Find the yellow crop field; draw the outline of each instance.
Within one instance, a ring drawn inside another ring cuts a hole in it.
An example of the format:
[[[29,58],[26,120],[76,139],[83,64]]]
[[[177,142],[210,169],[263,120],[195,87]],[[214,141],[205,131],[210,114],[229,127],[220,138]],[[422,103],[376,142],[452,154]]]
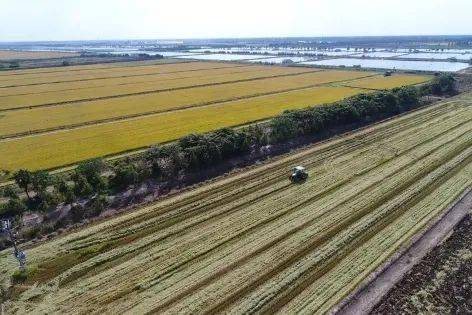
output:
[[[431,76],[415,75],[393,74],[395,75],[384,77],[386,76],[379,76],[368,78],[361,79],[350,82],[346,85],[354,87],[373,89],[389,89],[402,86],[413,85],[423,83],[431,79]]]
[[[18,266],[11,249],[0,252],[0,285],[4,292],[13,292],[4,305],[7,314],[88,314],[92,313],[175,314],[326,314],[353,292],[368,276],[429,226],[472,185],[472,94],[452,99],[345,136],[286,155],[243,172],[233,174],[124,214],[27,247],[29,280],[21,284],[12,284],[11,277]],[[288,179],[288,170],[295,165],[305,165],[310,176],[303,185],[294,185]],[[121,140],[110,135],[110,142]]]
[[[124,97],[57,106],[37,108],[4,112],[0,119],[0,136],[80,124],[107,119],[114,119],[147,112],[164,111],[214,102],[221,102],[252,95],[274,93],[286,90],[296,89],[339,80],[349,79],[372,74],[360,72],[326,71],[287,77],[264,79],[253,81],[180,90],[135,96]],[[223,102],[220,106],[227,106]]]
[[[335,101],[362,92],[362,90],[342,87],[320,87],[258,97],[202,107],[170,112],[110,123],[102,124],[14,139],[7,139],[0,142],[0,169],[15,170],[21,168],[35,169],[52,168],[72,163],[93,157],[107,155],[142,147],[157,143],[166,142],[194,132],[205,132],[219,128],[238,125],[270,117],[280,113],[287,109],[301,108],[313,105]]]
[[[145,77],[120,78],[108,80],[105,82],[96,81],[92,82],[77,82],[83,85],[88,84],[88,88],[68,89],[57,91],[35,93],[36,87],[40,88],[43,86],[29,86],[21,88],[30,90],[33,94],[29,94],[6,96],[1,95],[8,95],[6,89],[0,89],[0,109],[18,108],[72,101],[77,101],[85,99],[115,96],[126,94],[149,92],[153,91],[186,87],[190,87],[198,85],[211,84],[276,76],[308,72],[311,70],[304,68],[284,68],[282,67],[273,69],[248,67],[241,68],[237,68],[227,68],[218,70],[204,71],[185,73],[162,75],[156,75]],[[341,72],[337,77],[356,78],[360,77],[363,73],[344,74]],[[110,85],[94,87],[92,84],[110,84]],[[127,80],[138,82],[126,84],[122,82]],[[328,74],[326,80],[330,81],[333,76]],[[286,79],[287,82],[292,79]]]
[[[0,60],[20,60],[39,59],[56,58],[69,57],[78,56],[77,53],[68,52],[38,51],[22,51],[4,50],[0,50]]]
[[[181,79],[186,79],[209,76],[213,76],[236,73],[262,71],[260,69],[249,66],[246,67],[242,66],[241,67],[221,68],[215,68],[205,69],[198,71],[193,71],[195,70],[152,74],[140,76],[127,76],[115,78],[108,78],[80,81],[64,82],[48,84],[30,85],[5,88],[2,88],[0,95],[3,97],[8,96],[33,95],[47,92],[77,90],[86,90],[90,88],[94,88],[116,86],[129,85],[141,83],[158,83],[162,81]],[[295,69],[291,72],[288,69],[288,73],[297,73]]]
[[[201,62],[161,63],[156,61],[106,65],[66,67],[9,72],[9,76],[0,73],[0,169],[15,170],[19,168],[38,169],[56,168],[90,158],[115,154],[173,140],[193,132],[205,132],[224,127],[235,126],[269,118],[287,109],[293,109],[335,101],[365,91],[374,87],[393,87],[421,82],[428,79],[423,76],[398,75],[386,77],[374,72],[312,69],[308,67],[294,67],[251,65],[233,63]]]
[[[6,73],[4,72],[0,72],[0,79],[2,76],[19,75],[33,74],[46,73],[54,73],[76,71],[86,70],[101,69],[108,69],[113,68],[115,69],[141,66],[162,64],[169,63],[186,63],[189,61],[178,59],[152,59],[154,60],[135,61],[113,62],[109,63],[84,65],[71,65],[66,67],[42,68],[38,68],[19,70],[10,70]]]
[[[47,84],[54,82],[62,82],[84,80],[88,80],[100,78],[112,78],[128,76],[133,76],[153,74],[169,73],[183,71],[193,71],[216,68],[228,68],[240,66],[236,64],[203,62],[190,62],[188,63],[168,63],[153,65],[148,65],[132,67],[125,67],[118,69],[115,68],[93,69],[77,71],[67,71],[32,74],[20,74],[0,77],[0,87],[16,86],[21,85]]]

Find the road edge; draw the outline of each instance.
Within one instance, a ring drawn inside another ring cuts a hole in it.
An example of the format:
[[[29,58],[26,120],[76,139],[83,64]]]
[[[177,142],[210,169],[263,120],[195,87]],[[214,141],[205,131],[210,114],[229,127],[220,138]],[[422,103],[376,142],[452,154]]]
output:
[[[455,226],[467,215],[472,206],[472,187],[469,187],[437,217],[424,229],[417,233],[407,244],[403,246],[389,259],[381,265],[364,280],[357,288],[330,311],[329,314],[338,315],[369,314],[388,292],[418,263],[434,248],[450,235]]]

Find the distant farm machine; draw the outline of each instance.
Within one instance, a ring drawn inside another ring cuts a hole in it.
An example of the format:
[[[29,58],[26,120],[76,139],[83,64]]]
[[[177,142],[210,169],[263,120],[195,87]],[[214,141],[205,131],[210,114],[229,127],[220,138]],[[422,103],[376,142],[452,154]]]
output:
[[[303,166],[297,166],[293,168],[290,176],[290,180],[294,183],[301,183],[305,182],[308,178],[308,174],[306,170]]]
[[[0,232],[2,232],[6,234],[10,239],[10,240],[13,245],[14,249],[14,257],[18,260],[19,264],[19,269],[20,271],[24,271],[26,267],[26,255],[18,246],[16,238],[12,230],[12,225],[10,220],[6,219],[2,219],[1,221]]]

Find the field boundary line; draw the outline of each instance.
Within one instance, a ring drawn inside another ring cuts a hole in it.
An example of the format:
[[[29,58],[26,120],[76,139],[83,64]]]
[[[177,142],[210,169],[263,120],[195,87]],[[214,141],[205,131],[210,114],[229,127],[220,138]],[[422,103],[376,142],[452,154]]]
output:
[[[440,107],[450,105],[448,104],[455,103],[462,98],[460,97],[468,93],[462,93],[462,94],[447,100],[424,105],[394,116],[383,119],[379,121],[360,126],[354,129],[343,132],[339,134],[330,135],[329,137],[323,140],[299,147],[291,151],[293,153],[299,153],[303,150],[305,150],[310,147],[313,148],[319,145],[323,145],[330,141],[339,140],[341,137],[348,136],[354,137],[358,132],[369,132],[368,129],[379,127],[379,125],[386,124],[397,118],[402,119],[406,119],[405,117],[409,115],[415,115],[422,111],[426,112],[430,110],[434,110]],[[137,148],[99,157],[105,159],[108,161],[112,161],[141,154],[146,151],[149,146],[144,146],[146,147]],[[58,174],[73,171],[80,162],[73,163],[53,168],[47,169],[45,170],[52,173],[50,174]],[[10,180],[5,180],[0,183],[0,187],[3,187],[14,184],[14,181]],[[290,152],[269,158],[271,159],[269,160],[286,157]],[[160,143],[162,145],[174,142],[176,140]]]
[[[217,105],[223,106],[227,103],[261,97],[281,94],[320,87],[341,88],[343,87],[330,86],[331,82],[329,83],[322,83],[282,90],[240,96],[232,98],[192,104],[160,110],[150,111],[128,115],[114,117],[74,124],[66,125],[62,125],[55,127],[40,129],[12,134],[0,135],[0,140],[15,139],[31,136],[46,134],[56,131],[61,131],[77,129],[90,126],[112,123],[122,121],[135,119],[143,117],[157,115],[166,113],[183,111],[188,109],[205,107]],[[267,117],[260,120],[256,120],[250,123],[253,123],[270,119],[272,117]],[[360,88],[354,88],[352,89],[367,90]],[[314,105],[309,105],[308,107],[317,105]],[[248,125],[246,123],[242,125]]]
[[[108,62],[111,66],[104,66],[108,63],[102,63],[80,64],[69,66],[57,66],[34,68],[28,68],[17,70],[11,70],[14,71],[28,71],[38,69],[56,68],[55,69],[63,68],[63,70],[49,71],[28,72],[20,73],[10,73],[6,72],[5,74],[0,73],[0,77],[13,76],[42,74],[67,72],[88,71],[96,70],[128,68],[163,65],[174,64],[179,64],[192,63],[192,61],[183,60],[179,62],[179,59],[174,59],[170,58],[173,60],[166,62],[161,62],[146,64],[141,64],[131,65],[133,63],[145,62],[147,60],[136,60],[112,62]],[[87,69],[67,69],[73,67],[88,66],[92,66],[95,65],[102,65],[102,67],[91,68]],[[121,66],[117,64],[129,63],[131,64],[127,66]],[[163,59],[157,59],[153,61],[158,61]],[[113,66],[110,64],[116,64],[116,66]]]
[[[195,78],[195,79],[208,76],[206,74],[202,74],[197,76],[184,76],[154,81],[136,81],[104,85],[95,85],[92,87],[89,86],[72,88],[65,88],[57,90],[49,90],[37,92],[31,92],[12,94],[1,95],[0,97],[8,97],[25,96],[29,95],[32,96],[36,96],[42,94],[62,92],[86,90],[92,88],[120,87],[123,86],[139,84],[146,83],[158,83],[178,80]],[[219,76],[229,74],[238,74],[251,72],[255,72],[254,69],[245,69],[242,67],[235,67],[232,71],[225,73],[215,74]],[[42,104],[33,105],[26,107],[20,107],[17,109],[27,108],[37,106]],[[229,68],[217,69],[209,69],[212,70],[220,70],[233,69],[233,67],[227,67]],[[157,77],[160,74],[156,74]],[[244,69],[242,70],[238,70],[238,69]],[[162,75],[167,75],[166,73]]]
[[[319,71],[306,71],[294,73],[283,74],[253,78],[236,80],[230,81],[226,81],[196,85],[162,89],[132,93],[91,98],[82,99],[78,100],[48,103],[36,105],[26,105],[22,107],[0,109],[0,112],[12,111],[25,110],[36,108],[57,106],[94,101],[103,100],[126,97],[161,93],[188,89],[222,85],[238,83],[245,82],[257,81],[258,80],[275,78],[300,75],[321,72]]]
[[[409,243],[403,245],[392,257],[382,264],[373,272],[349,295],[329,312],[332,315],[368,314],[396,284],[403,279],[414,266],[420,262],[427,254],[444,240],[461,220],[467,215],[472,207],[472,187],[469,187],[453,202],[425,227],[418,232]]]
[[[102,77],[83,79],[68,80],[62,81],[55,81],[38,83],[24,84],[4,86],[0,86],[0,90],[3,88],[24,87],[28,86],[45,85],[62,83],[79,82],[108,79],[122,78],[142,76],[147,76],[161,74],[168,74],[186,72],[202,71],[206,70],[227,69],[240,67],[251,66],[246,64],[231,64],[234,66],[228,67],[219,67],[199,69],[183,70],[174,71],[158,73],[138,74],[127,75],[119,76],[106,77]],[[179,62],[174,64],[180,64]],[[182,63],[184,64],[188,62]],[[159,66],[159,64],[156,65]],[[175,63],[170,63],[173,64]],[[149,65],[152,66],[154,65]]]
[[[347,152],[351,152],[361,145],[363,146],[370,145],[379,139],[377,136],[373,137],[368,141],[364,142],[352,141],[355,144],[349,144],[345,142],[341,142],[324,148],[320,148],[317,152],[317,158],[304,164],[310,166],[322,162],[323,159],[330,157],[337,157]],[[270,172],[275,173],[273,178],[270,178],[258,184],[261,187],[266,187],[276,181],[286,177],[284,172],[276,171],[273,169],[285,169],[290,165],[300,163],[298,162],[305,159],[308,157],[304,155],[279,163],[275,162],[278,166],[271,168],[265,168],[262,172],[265,174]],[[248,181],[260,176],[260,173],[256,173],[246,177],[234,179],[231,183],[231,186],[239,185],[241,181]],[[223,192],[228,188],[226,184],[222,186],[205,192],[204,195]],[[193,197],[173,204],[173,207],[186,205],[195,201]],[[436,137],[441,136],[464,125],[465,122],[457,125],[443,132]],[[144,216],[139,218],[139,221],[150,219],[156,215],[154,211],[151,217]],[[162,214],[166,212],[167,207],[154,210]],[[225,200],[229,199],[232,201],[236,199],[233,194],[225,198]],[[430,142],[434,139],[424,140],[420,145]],[[392,126],[389,132],[395,132],[395,126]],[[198,206],[197,208],[193,208],[192,211],[195,211],[204,206]],[[402,155],[410,151],[410,149],[398,154]],[[238,194],[244,194],[245,190],[235,193]],[[411,126],[407,128],[412,128],[415,122],[411,122]],[[380,129],[379,132],[386,133]],[[252,190],[252,186],[247,190]],[[201,194],[199,194],[199,199],[201,199]],[[221,201],[216,201],[217,203],[221,203]],[[345,149],[344,146],[348,146]],[[366,169],[363,173],[367,171]]]

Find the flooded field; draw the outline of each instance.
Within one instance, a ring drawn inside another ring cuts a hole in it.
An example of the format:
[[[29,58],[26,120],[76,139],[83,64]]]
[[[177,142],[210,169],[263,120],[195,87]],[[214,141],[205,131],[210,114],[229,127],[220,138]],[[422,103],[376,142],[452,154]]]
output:
[[[197,53],[188,52],[170,51],[153,51],[133,50],[117,50],[119,51],[114,51],[109,53],[118,55],[127,54],[132,55],[143,54],[147,54],[151,56],[160,55],[164,56],[165,57],[175,57],[180,56],[197,55]]]
[[[248,62],[254,63],[275,64],[284,64],[297,63],[310,61],[314,59],[315,58],[306,57],[292,56],[288,56],[286,57],[271,57],[267,58],[259,59],[248,60]]]
[[[369,52],[357,54],[356,55],[369,57],[380,58],[389,58],[396,57],[404,55],[404,53],[393,52],[381,51],[378,51],[374,52]]]
[[[362,68],[371,68],[388,69],[407,70],[430,71],[434,71],[457,72],[470,66],[466,63],[456,62],[420,61],[413,61],[391,60],[358,59],[356,58],[339,58],[337,59],[333,59],[313,61],[303,62],[302,64],[310,65],[329,66],[339,66],[352,67],[359,66]]]
[[[402,56],[402,58],[423,59],[437,59],[446,60],[451,58],[455,58],[459,60],[469,60],[472,58],[472,54],[470,53],[417,53],[412,53],[414,54],[410,54]]]
[[[233,61],[242,60],[257,59],[268,58],[265,56],[260,56],[253,54],[220,54],[216,53],[214,54],[207,54],[199,55],[199,54],[183,56],[177,56],[174,58],[185,58],[199,60],[207,60],[228,61]]]

